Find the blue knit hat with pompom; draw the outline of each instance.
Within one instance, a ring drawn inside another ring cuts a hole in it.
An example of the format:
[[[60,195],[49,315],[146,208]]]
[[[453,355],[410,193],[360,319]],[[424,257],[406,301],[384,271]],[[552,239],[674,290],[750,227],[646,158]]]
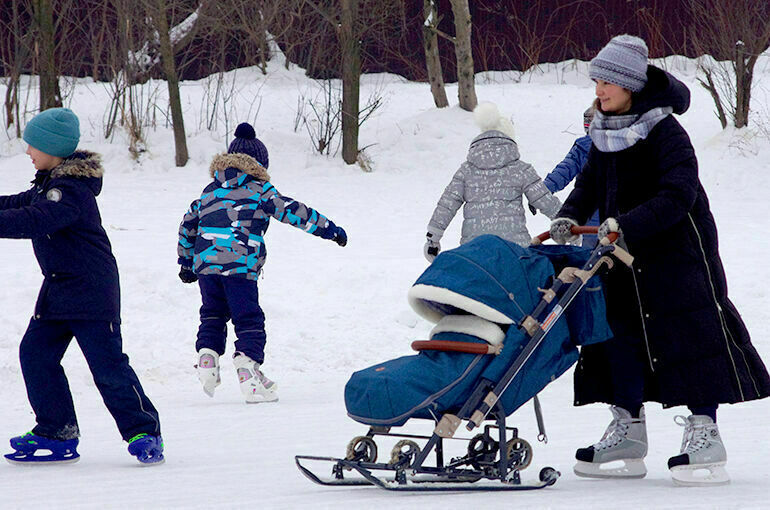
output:
[[[268,152],[265,146],[256,136],[254,128],[249,123],[242,123],[237,126],[234,135],[235,137],[229,146],[228,153],[242,153],[250,156],[257,160],[266,170],[269,165],[269,161]]]
[[[31,146],[51,156],[65,158],[73,154],[77,148],[80,138],[79,121],[77,116],[70,109],[61,107],[48,109],[38,114],[28,122],[23,133],[23,139]]]

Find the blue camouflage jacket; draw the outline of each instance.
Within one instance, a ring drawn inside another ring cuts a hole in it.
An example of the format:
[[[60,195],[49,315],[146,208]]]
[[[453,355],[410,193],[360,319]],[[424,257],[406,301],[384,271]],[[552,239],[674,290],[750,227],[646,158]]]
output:
[[[268,228],[270,219],[274,218],[325,239],[332,239],[337,229],[336,225],[315,210],[298,201],[280,194],[270,182],[268,172],[254,158],[242,153],[216,155],[211,163],[210,172],[214,180],[204,189],[199,199],[192,202],[179,228],[178,263],[184,267],[192,267],[196,274],[235,276],[256,280],[266,260],[267,253],[264,241],[264,235]]]

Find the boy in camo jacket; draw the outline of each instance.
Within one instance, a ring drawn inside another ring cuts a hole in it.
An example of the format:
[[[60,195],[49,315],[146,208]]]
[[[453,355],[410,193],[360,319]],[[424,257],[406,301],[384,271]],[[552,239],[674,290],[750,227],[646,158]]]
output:
[[[205,393],[213,397],[214,389],[220,384],[219,357],[225,353],[226,322],[231,319],[237,337],[233,362],[236,368],[241,389],[248,403],[277,401],[277,385],[261,372],[266,338],[264,324],[265,318],[258,299],[257,279],[266,259],[264,237],[271,217],[343,246],[348,242],[345,231],[321,214],[300,202],[280,194],[270,182],[267,170],[269,164],[267,148],[255,135],[253,127],[243,122],[237,128],[227,153],[215,156],[209,169],[213,180],[192,203],[179,228],[178,261],[181,266],[179,277],[185,283],[198,282],[202,298],[196,348],[198,355],[197,371]]]

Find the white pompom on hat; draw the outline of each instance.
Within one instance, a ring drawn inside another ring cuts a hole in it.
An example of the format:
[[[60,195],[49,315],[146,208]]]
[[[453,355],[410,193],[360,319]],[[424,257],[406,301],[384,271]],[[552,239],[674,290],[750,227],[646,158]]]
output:
[[[496,130],[515,140],[515,130],[511,120],[501,115],[496,105],[490,102],[482,102],[477,105],[473,112],[475,124],[483,131]]]

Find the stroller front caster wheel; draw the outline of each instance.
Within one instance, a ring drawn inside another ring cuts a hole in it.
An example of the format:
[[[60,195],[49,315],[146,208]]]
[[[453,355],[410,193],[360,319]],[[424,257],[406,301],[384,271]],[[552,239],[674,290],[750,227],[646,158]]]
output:
[[[378,452],[377,446],[373,439],[368,436],[357,436],[350,441],[347,447],[346,456],[346,460],[368,462],[372,463],[376,461]]]
[[[560,472],[551,467],[545,467],[540,470],[539,477],[540,481],[544,483],[549,486],[554,484],[560,476]]]

